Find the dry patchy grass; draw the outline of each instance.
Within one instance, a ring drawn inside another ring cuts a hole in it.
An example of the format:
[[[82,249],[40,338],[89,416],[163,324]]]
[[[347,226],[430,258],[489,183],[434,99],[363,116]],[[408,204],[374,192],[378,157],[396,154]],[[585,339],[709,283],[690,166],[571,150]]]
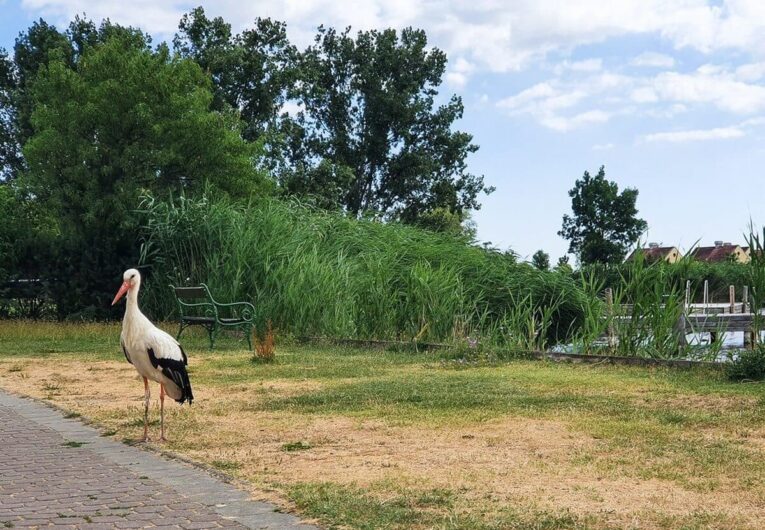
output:
[[[245,480],[254,495],[294,506],[327,524],[356,528],[646,528],[729,529],[765,527],[765,488],[761,482],[765,465],[765,423],[761,388],[724,383],[716,374],[633,368],[565,366],[523,361],[458,370],[432,356],[278,346],[275,365],[251,364],[249,351],[233,350],[212,354],[199,349],[190,350],[190,369],[197,399],[192,407],[169,405],[166,419],[171,441],[167,448]],[[63,341],[75,340],[72,348],[58,345],[55,353],[23,352],[0,343],[0,387],[46,400],[93,421],[119,439],[136,439],[141,435],[143,384],[107,338],[115,329],[107,328],[89,339],[79,355],[75,338],[65,332]],[[154,401],[152,429],[157,430],[158,408]],[[101,339],[106,351],[95,351]]]

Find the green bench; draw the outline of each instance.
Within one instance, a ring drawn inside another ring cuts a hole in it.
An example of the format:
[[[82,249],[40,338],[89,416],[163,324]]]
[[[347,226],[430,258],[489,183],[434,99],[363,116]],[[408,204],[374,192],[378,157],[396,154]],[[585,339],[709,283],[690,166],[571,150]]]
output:
[[[221,303],[216,301],[212,296],[206,284],[202,283],[198,286],[190,287],[180,287],[170,286],[173,290],[178,304],[180,323],[180,327],[177,337],[179,339],[183,330],[187,327],[194,325],[203,326],[208,332],[210,343],[210,349],[214,349],[214,342],[217,335],[221,330],[241,328],[247,340],[249,349],[252,350],[251,337],[255,312],[254,306],[247,302]]]

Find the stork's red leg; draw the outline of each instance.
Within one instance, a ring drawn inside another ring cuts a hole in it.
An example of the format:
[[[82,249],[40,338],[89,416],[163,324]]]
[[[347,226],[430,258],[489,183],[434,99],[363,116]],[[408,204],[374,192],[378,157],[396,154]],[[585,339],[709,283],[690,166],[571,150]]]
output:
[[[164,398],[165,396],[164,385],[160,384],[160,399],[161,421],[161,434],[160,441],[167,441],[164,434]]]
[[[145,442],[149,441],[148,432],[148,414],[150,399],[150,391],[147,377],[143,377],[145,388],[145,398],[144,405],[145,403],[144,420],[144,430],[143,441]]]

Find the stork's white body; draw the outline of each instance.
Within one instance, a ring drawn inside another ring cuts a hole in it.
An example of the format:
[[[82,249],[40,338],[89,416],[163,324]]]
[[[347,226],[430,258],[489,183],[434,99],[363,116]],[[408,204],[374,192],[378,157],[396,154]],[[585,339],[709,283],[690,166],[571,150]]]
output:
[[[124,355],[144,379],[145,391],[144,439],[148,439],[147,433],[148,417],[148,406],[150,398],[148,379],[160,383],[161,418],[162,440],[164,440],[164,396],[165,392],[173,399],[181,403],[188,401],[190,405],[194,397],[186,370],[187,358],[180,345],[175,338],[153,325],[138,307],[137,297],[140,286],[140,275],[136,269],[130,269],[123,274],[124,282],[113,303],[117,302],[121,296],[127,293],[127,300],[120,339]]]
[[[150,360],[149,349],[153,350],[158,359],[170,359],[181,363],[185,363],[185,357],[178,342],[170,335],[152,324],[138,308],[137,303],[131,303],[131,295],[128,293],[128,301],[122,327],[120,339],[126,356],[136,369],[140,375],[165,386],[166,393],[175,400],[180,399],[183,393],[175,382],[164,374],[161,366],[154,366]]]

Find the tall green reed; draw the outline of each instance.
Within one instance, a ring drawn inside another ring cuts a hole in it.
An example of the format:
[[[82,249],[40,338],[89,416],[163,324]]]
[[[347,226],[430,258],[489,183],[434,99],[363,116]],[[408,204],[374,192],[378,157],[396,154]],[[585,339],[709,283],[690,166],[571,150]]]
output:
[[[749,300],[752,311],[754,315],[754,333],[755,343],[759,342],[760,338],[760,334],[763,329],[763,317],[760,310],[765,306],[765,226],[762,230],[762,238],[752,222],[750,222],[749,231],[745,238],[749,247],[750,255],[750,260],[748,269],[749,293]]]
[[[451,237],[393,223],[359,221],[292,202],[271,199],[245,204],[207,197],[196,199],[180,197],[162,202],[146,195],[141,206],[147,218],[141,261],[150,269],[153,295],[145,300],[157,316],[170,317],[175,309],[167,284],[194,284],[205,281],[220,299],[245,299],[254,302],[261,327],[270,318],[277,330],[298,335],[437,341],[460,340],[469,335],[496,344],[521,341],[527,348],[538,348],[565,338],[581,324],[584,293],[566,274],[541,272],[502,253],[490,251]]]

